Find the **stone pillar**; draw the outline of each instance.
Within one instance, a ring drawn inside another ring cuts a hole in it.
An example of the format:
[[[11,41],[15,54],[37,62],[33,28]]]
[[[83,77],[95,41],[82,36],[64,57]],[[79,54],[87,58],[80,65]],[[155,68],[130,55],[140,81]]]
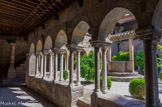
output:
[[[16,43],[15,42],[11,42],[10,45],[10,66],[9,66],[7,78],[9,79],[13,79],[16,78],[16,71],[14,66],[15,54],[15,49]]]
[[[69,57],[70,56],[66,55],[65,62],[65,68],[68,72],[69,62]]]
[[[51,82],[53,79],[53,63],[52,58],[53,60],[52,56],[53,58],[53,53],[54,52],[50,51],[49,56],[50,56],[49,63],[49,70],[50,74],[49,79]]]
[[[154,102],[156,107],[160,107],[159,91],[158,88],[158,75],[157,62],[156,49],[157,51],[157,41],[153,41],[152,45],[152,49],[153,63],[153,76],[154,82],[153,80],[154,94]]]
[[[112,61],[111,60],[111,46],[108,47],[108,53],[107,51],[108,55],[108,62]]]
[[[40,56],[41,60],[41,66],[40,70],[41,74],[40,72],[40,78],[43,78],[43,56],[42,52]]]
[[[69,86],[72,87],[74,86],[73,74],[74,70],[74,53],[75,49],[71,48],[69,48],[70,52],[70,66],[69,79]]]
[[[43,75],[43,79],[46,80],[47,80],[46,72],[47,68],[47,56],[48,52],[44,51],[43,54],[44,52],[44,70],[42,71],[44,71]]]
[[[54,82],[58,81],[57,80],[57,76],[58,64],[58,53],[55,52],[54,57]]]
[[[36,56],[36,61],[35,74],[35,78],[38,78],[39,76],[39,53],[36,52],[35,54]]]
[[[77,86],[81,85],[80,80],[80,54],[82,50],[83,49],[79,49],[78,47],[77,52],[77,79],[76,84]]]
[[[153,30],[151,29],[147,29],[143,31],[141,31],[140,30],[139,35],[137,31],[137,34],[142,41],[143,39],[144,51],[144,66],[145,86],[146,98],[145,96],[146,100],[146,104],[145,102],[146,105],[144,106],[149,107],[155,107],[154,100],[154,95],[153,80],[153,68],[152,51],[153,35]]]
[[[107,92],[107,55],[106,57],[107,53],[107,47],[105,46],[103,47],[102,48],[102,91],[105,95]]]
[[[63,77],[63,68],[64,56],[65,51],[62,51],[61,49],[60,54],[60,76],[59,81],[63,81],[64,80]]]
[[[134,72],[134,51],[133,38],[129,38],[129,50],[130,54],[129,55],[129,59],[130,71],[133,72]]]

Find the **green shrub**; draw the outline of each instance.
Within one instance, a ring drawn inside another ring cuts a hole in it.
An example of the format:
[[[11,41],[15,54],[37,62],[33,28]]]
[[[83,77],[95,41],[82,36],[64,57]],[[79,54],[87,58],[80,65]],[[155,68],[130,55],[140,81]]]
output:
[[[64,80],[67,80],[68,78],[68,74],[67,70],[63,70],[63,76]]]
[[[110,90],[112,82],[111,81],[110,77],[107,77],[107,88]],[[102,77],[100,77],[100,87],[102,87]]]
[[[142,50],[138,51],[138,52],[135,56],[135,66],[140,66],[140,68],[143,72],[144,70],[144,50]]]
[[[130,93],[134,98],[143,99],[145,95],[145,80],[143,79],[134,79],[130,81],[129,87],[129,91]]]
[[[160,72],[160,81],[162,81],[162,72]]]
[[[119,52],[112,57],[112,60],[115,61],[128,61],[129,59],[129,52],[123,52],[121,51]]]

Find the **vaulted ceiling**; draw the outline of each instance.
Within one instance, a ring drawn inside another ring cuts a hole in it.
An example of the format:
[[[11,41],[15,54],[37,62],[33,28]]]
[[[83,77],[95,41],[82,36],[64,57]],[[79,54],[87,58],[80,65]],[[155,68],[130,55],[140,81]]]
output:
[[[52,16],[57,19],[58,17],[57,12],[62,9],[71,2],[75,0],[0,0],[0,36],[6,36],[11,35],[9,36],[16,35],[24,35],[26,34],[34,28],[42,23],[50,17],[52,17]]]

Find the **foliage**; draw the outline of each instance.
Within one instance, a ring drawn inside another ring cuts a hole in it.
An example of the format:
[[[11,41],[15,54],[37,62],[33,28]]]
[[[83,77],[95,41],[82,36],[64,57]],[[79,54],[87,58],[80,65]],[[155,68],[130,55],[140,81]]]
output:
[[[128,61],[129,59],[129,52],[123,52],[121,51],[119,52],[112,57],[112,60],[115,61]]]
[[[67,80],[68,79],[68,75],[69,75],[67,71],[68,70],[63,70],[63,76],[64,80]]]
[[[85,54],[81,56],[80,60],[81,66],[80,64],[81,77],[85,78],[87,81],[94,81],[95,75],[95,65],[94,56],[94,52],[91,53],[90,52],[88,56]]]
[[[144,52],[145,51],[142,50],[138,51],[138,52],[135,56],[135,66],[140,66],[140,68],[143,72],[144,70]]]
[[[74,69],[76,69],[77,65],[77,60],[74,60]]]
[[[134,79],[130,81],[129,87],[129,91],[132,96],[139,99],[143,99],[145,95],[145,80],[143,79]]]
[[[158,45],[158,49],[160,50],[160,55],[162,55],[162,45]]]
[[[110,77],[107,77],[107,88],[110,90],[112,83]],[[100,77],[100,87],[102,87],[102,77]]]
[[[160,72],[160,81],[162,81],[162,72]]]

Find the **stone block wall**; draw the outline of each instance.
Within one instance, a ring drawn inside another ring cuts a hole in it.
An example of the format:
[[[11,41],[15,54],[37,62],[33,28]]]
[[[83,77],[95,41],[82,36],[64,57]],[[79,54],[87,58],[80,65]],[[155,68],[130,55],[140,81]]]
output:
[[[44,79],[41,79],[29,76],[26,76],[26,83],[27,87],[31,88],[32,89],[36,92],[37,92],[46,98],[50,100],[56,104],[57,105],[63,107],[71,107],[75,105],[76,105],[77,102],[80,96],[81,98],[83,95],[83,86],[78,86],[70,87],[68,86],[68,82],[62,82],[64,81],[60,82],[54,84],[53,82],[42,80]]]
[[[130,72],[129,67],[129,62],[127,61],[110,61],[112,62],[108,62],[108,72]]]

